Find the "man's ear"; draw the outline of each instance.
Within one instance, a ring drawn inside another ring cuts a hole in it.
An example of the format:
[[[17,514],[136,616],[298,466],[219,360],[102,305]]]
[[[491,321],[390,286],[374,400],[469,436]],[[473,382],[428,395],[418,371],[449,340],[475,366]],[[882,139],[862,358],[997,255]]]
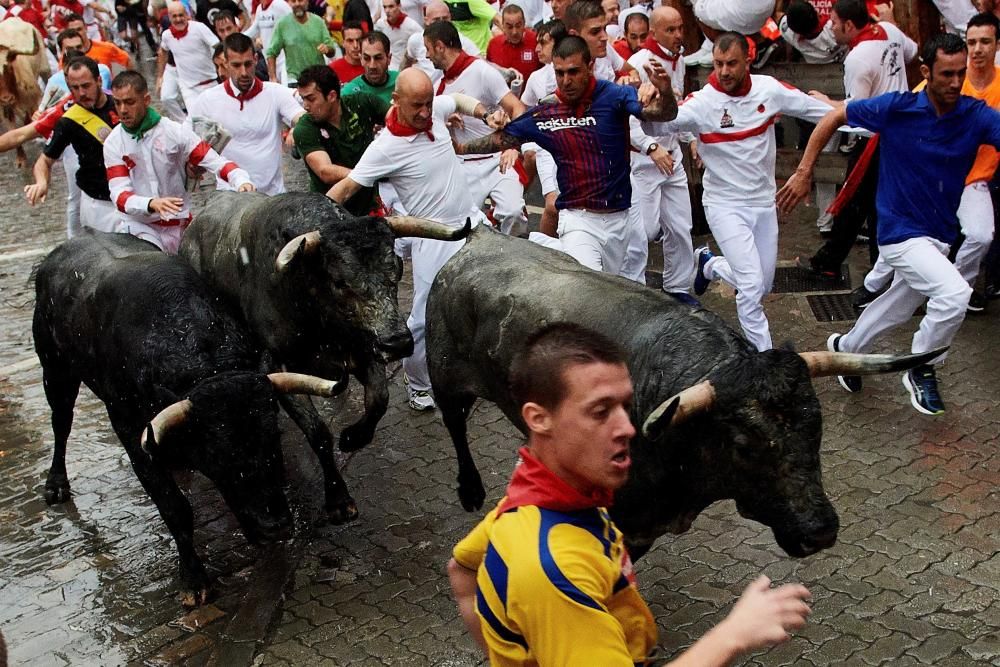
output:
[[[545,436],[550,435],[552,426],[552,421],[551,414],[545,407],[533,402],[526,402],[521,409],[521,415],[529,431],[534,434]]]
[[[931,76],[931,70],[927,65],[921,64],[919,69],[922,77],[929,83]]]

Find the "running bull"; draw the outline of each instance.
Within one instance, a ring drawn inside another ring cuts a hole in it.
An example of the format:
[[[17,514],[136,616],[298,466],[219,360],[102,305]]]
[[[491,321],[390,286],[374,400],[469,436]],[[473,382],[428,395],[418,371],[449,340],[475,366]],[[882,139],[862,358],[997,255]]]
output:
[[[197,274],[185,263],[130,235],[97,234],[78,237],[57,247],[41,263],[36,274],[36,304],[33,321],[34,345],[42,366],[45,394],[52,411],[54,453],[44,492],[48,504],[65,502],[71,496],[64,456],[81,381],[105,403],[110,421],[143,487],[154,502],[177,544],[183,604],[190,607],[206,601],[208,576],[193,546],[192,508],[170,474],[173,469],[199,470],[215,484],[250,542],[271,541],[291,535],[291,515],[282,489],[284,482],[276,397],[287,392],[330,396],[337,390],[336,382],[290,373],[260,374],[260,356],[242,322],[221,308]]]
[[[460,241],[469,233],[469,223],[461,230],[413,217],[356,217],[320,193],[287,193],[272,197],[224,192],[215,194],[184,236],[179,251],[217,292],[241,312],[260,345],[269,353],[271,366],[339,378],[346,371],[355,376],[365,388],[365,412],[360,420],[341,431],[339,446],[342,451],[354,451],[369,443],[388,404],[387,361],[411,355],[414,341],[398,309],[397,290],[403,264],[393,250],[394,238],[408,236]],[[358,517],[354,500],[331,484],[337,476],[330,431],[310,402],[281,401],[304,433],[318,457],[326,477],[326,510],[331,520],[338,523]]]
[[[429,369],[436,400],[456,449],[459,471],[458,495],[466,511],[480,508],[484,500],[484,490],[467,442],[466,419],[477,396],[494,402],[519,429],[526,430],[506,384],[511,358],[527,338],[542,325],[559,321],[572,321],[619,340],[627,352],[635,393],[631,419],[639,428],[630,448],[633,461],[629,483],[617,493],[611,516],[625,533],[632,558],[639,558],[664,532],[684,533],[702,510],[717,500],[734,499],[740,514],[771,527],[779,545],[790,555],[800,558],[835,544],[839,518],[823,490],[819,452],[822,430],[821,409],[809,378],[822,375],[875,373],[906,369],[940,353],[909,357],[773,350],[759,352],[713,313],[683,305],[665,294],[610,275],[585,269],[564,254],[481,228],[472,233],[466,246],[443,267],[431,288],[427,309],[427,340]]]

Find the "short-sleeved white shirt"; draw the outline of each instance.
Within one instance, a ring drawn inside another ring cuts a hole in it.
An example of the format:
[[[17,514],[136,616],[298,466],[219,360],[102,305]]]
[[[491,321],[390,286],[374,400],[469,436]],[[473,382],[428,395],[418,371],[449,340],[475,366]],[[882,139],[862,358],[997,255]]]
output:
[[[525,84],[525,87],[520,100],[527,106],[532,107],[538,105],[542,99],[555,93],[557,87],[554,69],[554,67],[551,63],[537,70],[531,74]]]
[[[884,21],[877,24],[886,31],[888,39],[862,41],[849,51],[844,61],[844,83],[847,99],[864,99],[890,92],[904,92],[909,90],[906,74],[906,65],[917,55],[917,44],[895,26]]]
[[[415,34],[422,34],[423,27],[412,18],[408,16],[403,20],[398,28],[391,28],[384,16],[375,23],[374,29],[386,35],[390,43],[390,69],[399,70],[404,56],[409,38]]]
[[[282,170],[282,125],[293,127],[295,118],[304,112],[289,88],[276,83],[265,82],[261,92],[243,103],[242,111],[240,101],[228,94],[223,83],[209,89],[199,96],[189,111],[189,118],[202,117],[216,121],[231,134],[232,138],[222,152],[223,157],[236,163],[246,170],[259,191],[269,195],[285,192]],[[228,183],[218,180],[218,189],[233,189]]]
[[[834,37],[831,22],[827,22],[816,37],[812,39],[808,39],[794,32],[788,27],[787,16],[783,16],[779,23],[779,29],[784,40],[795,49],[801,53],[806,63],[813,64],[825,64],[841,62],[846,54],[846,47],[837,43]]]
[[[456,110],[455,100],[449,96],[439,96],[434,99],[431,131],[434,138],[430,139],[424,131],[411,136],[397,136],[385,129],[375,138],[350,174],[351,179],[362,186],[371,187],[379,180],[385,180],[393,186],[404,208],[410,215],[426,218],[450,225],[461,226],[474,210],[464,172],[456,156],[445,120]]]
[[[614,82],[617,78],[616,73],[620,71],[624,66],[626,61],[616,50],[609,45],[607,49],[607,55],[596,59],[594,62],[594,75],[596,79]]]
[[[511,92],[503,76],[493,66],[482,60],[473,61],[454,81],[445,83],[441,94],[461,93],[474,98],[487,107],[495,107],[505,95]],[[466,117],[464,121],[464,127],[453,130],[454,138],[461,144],[495,132],[480,119]],[[481,156],[471,156],[476,159]]]
[[[217,79],[217,71],[212,60],[213,48],[220,40],[207,26],[191,19],[188,24],[187,34],[181,39],[175,38],[170,30],[165,30],[161,38],[161,47],[173,55],[179,81],[184,86],[189,88]]]
[[[265,9],[263,4],[258,5],[254,15],[253,23],[245,33],[252,38],[259,34],[264,51],[269,47],[276,23],[286,15],[293,13],[290,7],[285,0],[272,0],[271,4]]]
[[[407,41],[406,52],[407,57],[413,62],[415,67],[423,71],[431,78],[432,84],[436,87],[443,75],[442,71],[437,69],[428,58],[425,44],[423,38],[423,31],[410,36]],[[477,45],[463,34],[459,33],[463,51],[469,55],[480,58],[481,52]]]

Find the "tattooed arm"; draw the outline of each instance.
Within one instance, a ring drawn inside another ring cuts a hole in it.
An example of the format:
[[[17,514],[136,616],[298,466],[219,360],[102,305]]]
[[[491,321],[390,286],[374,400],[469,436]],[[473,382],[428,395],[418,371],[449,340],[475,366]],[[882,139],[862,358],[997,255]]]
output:
[[[464,144],[455,144],[456,155],[481,154],[491,154],[513,148],[519,148],[524,141],[501,130],[485,136],[468,142]]]
[[[639,94],[643,107],[641,120],[663,122],[673,120],[677,115],[678,106],[672,88],[670,79],[664,68],[652,58],[650,63],[644,66],[649,78],[649,83],[640,87]]]

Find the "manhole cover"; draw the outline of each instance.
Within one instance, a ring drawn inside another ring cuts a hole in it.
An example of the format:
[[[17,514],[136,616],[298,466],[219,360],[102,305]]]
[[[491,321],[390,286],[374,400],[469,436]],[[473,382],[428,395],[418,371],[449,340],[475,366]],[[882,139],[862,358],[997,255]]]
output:
[[[831,280],[819,277],[810,271],[795,266],[789,267],[780,267],[776,268],[772,293],[830,292],[847,290],[851,289],[850,273],[848,265],[842,265],[840,280]]]
[[[815,318],[819,322],[852,321],[857,320],[857,315],[851,303],[851,293],[833,293],[829,294],[810,295],[806,297]]]

